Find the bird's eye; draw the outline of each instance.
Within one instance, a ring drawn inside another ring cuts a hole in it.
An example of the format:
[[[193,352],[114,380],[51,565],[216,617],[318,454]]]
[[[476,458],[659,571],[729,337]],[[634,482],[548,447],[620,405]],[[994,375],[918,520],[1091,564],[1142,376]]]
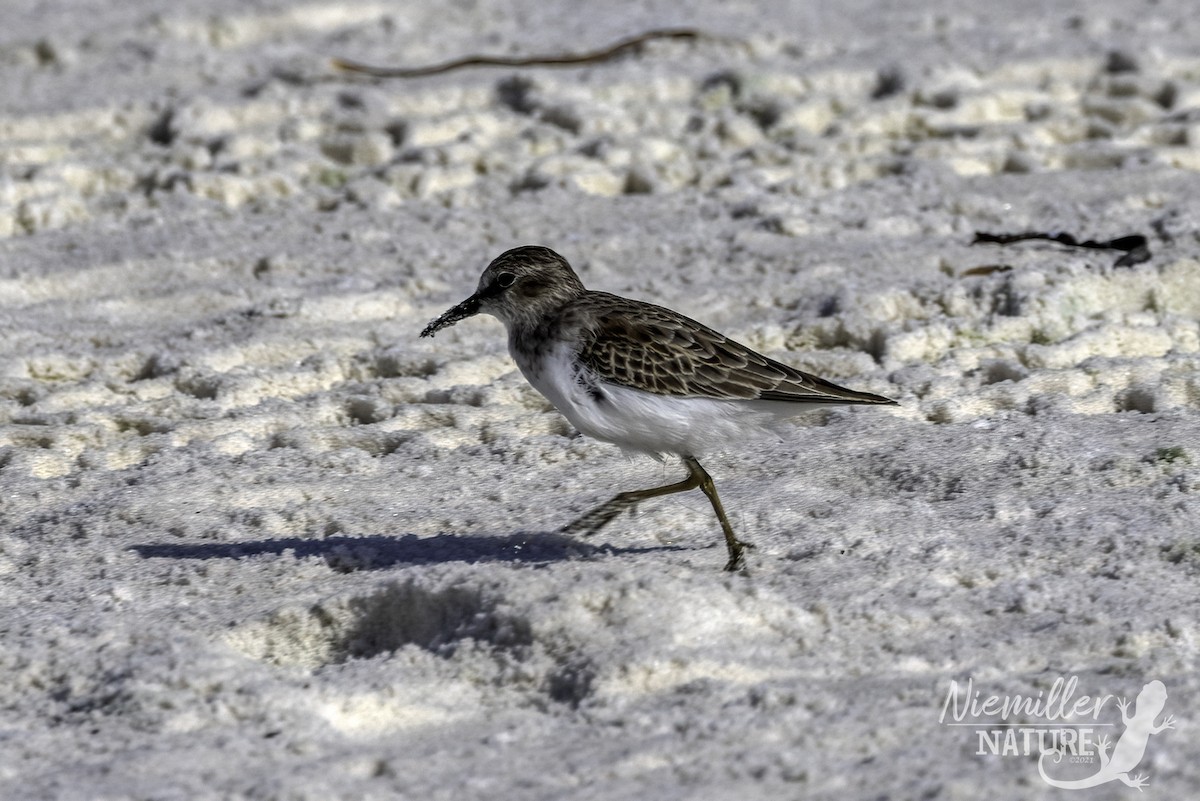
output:
[[[502,272],[497,275],[496,282],[501,288],[507,288],[512,286],[516,279],[515,273],[507,272]]]

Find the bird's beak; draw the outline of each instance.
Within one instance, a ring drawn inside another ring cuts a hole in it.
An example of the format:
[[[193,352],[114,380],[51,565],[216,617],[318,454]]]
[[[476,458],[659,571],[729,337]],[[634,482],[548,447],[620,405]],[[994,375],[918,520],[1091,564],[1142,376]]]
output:
[[[481,304],[482,303],[478,292],[448,310],[432,321],[422,330],[420,337],[431,337],[438,331],[479,313]]]

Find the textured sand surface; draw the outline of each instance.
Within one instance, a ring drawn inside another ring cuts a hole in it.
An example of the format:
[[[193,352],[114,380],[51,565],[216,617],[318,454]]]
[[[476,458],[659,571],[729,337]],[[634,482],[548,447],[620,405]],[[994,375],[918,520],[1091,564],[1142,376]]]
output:
[[[1176,727],[1152,736],[1139,767],[1158,798],[1186,798],[1200,785],[1200,622],[1200,26],[1191,2],[844,4],[641,3],[582,12],[576,3],[41,2],[8,0],[0,53],[0,799],[948,798],[1047,797],[1033,755],[978,756],[976,732],[938,721],[952,679],[995,695],[1047,693],[1056,678],[1078,676],[1080,694],[1134,697],[1151,680],[1164,682]],[[840,409],[803,418],[792,433],[705,458],[738,531],[755,545],[747,575],[727,575],[717,522],[699,492],[656,500],[585,541],[555,532],[611,492],[675,481],[683,472],[580,437],[514,370],[499,322],[475,318],[422,341],[421,326],[472,291],[481,268],[503,249],[543,243],[567,256],[588,286],[671,306],[787,363],[902,402],[896,409]],[[331,56],[413,66],[473,54],[585,50],[648,29],[683,25],[711,34],[694,41],[662,41],[607,63],[560,69],[475,68],[412,81],[375,81],[333,73]],[[1145,234],[1151,259],[1115,267],[1121,253],[1038,243],[970,246],[974,232],[1067,231],[1084,240]],[[1116,780],[1070,797],[1129,798],[1135,791]],[[1115,741],[1123,727],[1113,698],[1099,718]]]

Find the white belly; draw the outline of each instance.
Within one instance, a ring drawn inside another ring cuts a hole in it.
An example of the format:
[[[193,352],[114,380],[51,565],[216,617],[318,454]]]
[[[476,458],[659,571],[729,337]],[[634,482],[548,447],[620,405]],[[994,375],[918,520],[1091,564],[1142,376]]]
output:
[[[748,434],[760,431],[779,419],[774,407],[783,405],[745,401],[663,396],[581,376],[567,343],[555,343],[537,364],[528,355],[510,347],[510,351],[526,379],[540,392],[583,434],[618,445],[623,449],[657,456],[663,453],[697,456],[706,451],[738,441]],[[804,410],[797,405],[785,410],[788,416]]]

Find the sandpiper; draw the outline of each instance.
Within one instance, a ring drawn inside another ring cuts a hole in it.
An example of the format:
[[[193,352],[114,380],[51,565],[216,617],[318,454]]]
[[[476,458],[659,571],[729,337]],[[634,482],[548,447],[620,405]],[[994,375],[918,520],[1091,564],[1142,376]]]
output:
[[[526,379],[583,434],[618,445],[627,452],[644,453],[661,460],[663,454],[679,455],[689,474],[682,481],[664,486],[621,493],[565,526],[563,532],[590,536],[623,511],[653,497],[700,488],[709,499],[723,531],[729,555],[725,570],[739,570],[749,543],[736,538],[711,479],[696,456],[713,448],[744,441],[747,436],[807,409],[834,404],[895,405],[889,398],[844,388],[771,359],[675,311],[645,302],[586,289],[564,257],[543,246],[522,246],[499,255],[484,270],[475,293],[428,324],[420,335],[425,337],[483,311],[498,318],[507,328],[509,352]]]

